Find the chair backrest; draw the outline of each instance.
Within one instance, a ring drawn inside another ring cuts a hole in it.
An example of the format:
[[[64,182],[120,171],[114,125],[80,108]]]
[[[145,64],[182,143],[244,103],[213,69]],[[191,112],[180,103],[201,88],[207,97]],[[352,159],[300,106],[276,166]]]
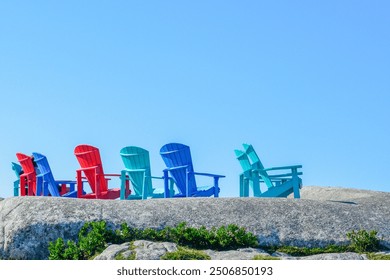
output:
[[[183,144],[177,143],[170,143],[163,146],[160,150],[160,154],[167,167],[167,168],[171,168],[183,166],[187,167],[175,170],[170,170],[170,173],[176,184],[181,194],[186,194],[186,172],[194,172],[193,167],[192,159],[191,158],[190,147]],[[190,173],[188,179],[189,194],[196,193],[197,189],[194,173]]]
[[[16,153],[17,158],[24,172],[24,174],[29,174],[36,175],[36,173],[32,159],[33,158],[29,156],[22,153]]]
[[[96,190],[95,177],[95,173],[103,175],[104,173],[101,159],[99,149],[90,145],[81,144],[75,147],[74,153],[80,165],[81,169],[93,167],[97,169],[91,170],[83,170],[85,175],[92,190],[94,193]],[[108,190],[107,182],[103,176],[99,176],[100,184],[100,191],[103,192]]]
[[[40,172],[40,177],[41,175],[44,179],[45,183],[49,184],[48,185],[48,189],[51,196],[60,196],[56,183],[46,156],[43,155],[39,153],[33,152],[32,154],[34,158],[34,160]]]
[[[20,179],[20,175],[23,170],[22,169],[21,165],[18,164],[14,162],[12,162],[12,170],[14,170],[15,174],[18,179]]]
[[[257,171],[268,188],[272,187],[273,185],[269,176],[265,170],[263,165],[261,161],[256,152],[251,144],[242,144],[244,148],[244,152],[237,150],[235,150],[236,155],[244,171],[244,172],[253,171]]]
[[[243,146],[245,150],[245,152],[248,156],[251,163],[253,169],[257,168],[258,169],[264,169],[264,167],[260,160],[260,159],[254,149],[252,145],[248,144],[243,144]]]
[[[252,166],[249,160],[249,159],[248,155],[244,152],[240,150],[234,150],[236,157],[238,160],[244,172],[247,172],[252,170]]]
[[[25,176],[29,178],[33,183],[32,184],[32,188],[33,194],[36,194],[36,171],[31,157],[22,153],[16,153],[16,156],[21,166],[23,171],[24,171],[23,176]]]
[[[135,170],[145,170],[145,172],[130,172],[128,173],[132,185],[136,195],[141,196],[143,189],[143,185],[145,182],[145,188],[148,194],[150,194],[153,192],[151,176],[151,172],[149,152],[142,148],[134,146],[128,146],[120,149],[120,154],[126,170],[130,171]]]
[[[17,178],[14,182],[14,196],[19,196],[20,182],[20,175],[22,172],[23,171],[21,166],[18,164],[14,162],[12,162],[12,170],[14,171]]]

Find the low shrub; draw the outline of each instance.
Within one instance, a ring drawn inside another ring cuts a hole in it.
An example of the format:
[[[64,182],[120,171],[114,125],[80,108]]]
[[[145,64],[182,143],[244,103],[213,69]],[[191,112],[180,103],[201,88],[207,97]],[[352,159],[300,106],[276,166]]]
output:
[[[373,230],[371,231],[367,231],[363,229],[361,229],[357,231],[352,231],[347,233],[347,237],[349,238],[351,242],[350,246],[354,251],[358,253],[373,252],[378,251],[380,247],[380,241],[377,236],[377,231]]]
[[[207,249],[222,250],[235,249],[245,247],[258,247],[258,242],[256,236],[248,231],[244,228],[233,224],[216,228],[214,227],[208,230],[204,226],[197,228],[187,226],[184,222],[179,224],[175,227],[167,227],[161,230],[149,228],[142,230],[129,227],[125,222],[120,227],[120,228],[114,231],[107,229],[106,221],[98,221],[84,224],[78,235],[78,242],[69,241],[65,244],[61,238],[49,243],[49,259],[90,259],[105,249],[108,243],[119,243],[130,242],[138,239],[142,239],[154,241],[164,241],[173,242],[179,245],[199,249]]]
[[[102,252],[106,247],[108,242],[114,239],[114,233],[106,228],[106,221],[99,221],[97,222],[88,222],[84,224],[80,231],[78,235],[78,242],[69,241],[65,244],[62,238],[58,238],[55,242],[49,242],[49,259],[54,260],[67,260],[90,259],[97,254]]]
[[[203,226],[196,228],[187,226],[184,222],[179,224],[175,227],[167,227],[161,230],[147,228],[143,230],[132,228],[124,223],[115,231],[108,229],[105,221],[97,221],[85,223],[79,233],[77,242],[71,241],[65,243],[63,239],[59,238],[55,241],[49,243],[49,259],[54,260],[66,260],[91,259],[96,255],[100,253],[106,248],[108,243],[119,243],[130,242],[139,239],[143,239],[153,241],[164,241],[173,242],[179,245],[195,249],[230,250],[248,247],[258,247],[259,245],[255,235],[246,231],[246,229],[233,224],[216,228],[207,229]],[[288,254],[292,256],[305,256],[324,253],[330,253],[353,252],[361,253],[376,252],[381,249],[380,242],[377,236],[377,230],[368,231],[361,229],[362,230],[348,232],[347,237],[350,241],[350,245],[332,245],[322,248],[308,248],[289,246],[268,247],[264,248],[270,252],[280,251]]]

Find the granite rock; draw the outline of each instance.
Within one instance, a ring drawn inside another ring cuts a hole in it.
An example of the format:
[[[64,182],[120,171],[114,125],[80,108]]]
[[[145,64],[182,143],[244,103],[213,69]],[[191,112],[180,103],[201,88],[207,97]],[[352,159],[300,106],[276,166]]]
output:
[[[120,254],[127,257],[130,255],[131,255],[132,251],[130,247],[130,242],[125,242],[127,243],[119,244],[112,244],[107,247],[104,251],[94,258],[94,260],[113,260]],[[130,252],[128,253],[125,252]]]
[[[203,252],[210,256],[211,260],[251,260],[256,256],[260,255],[266,257],[276,257],[282,260],[367,260],[367,255],[350,252],[342,253],[330,253],[299,257],[294,257],[284,253],[276,252],[271,255],[265,251],[257,248],[242,248],[235,250],[220,251],[208,250],[203,250]],[[111,245],[99,255],[94,260],[114,260],[120,253],[124,259],[135,253],[135,260],[159,260],[162,256],[168,252],[173,252],[178,249],[176,244],[168,242],[154,242],[143,240],[134,241],[131,247],[129,242],[119,245]],[[381,252],[385,255],[389,252]]]
[[[240,248],[242,249],[224,251],[204,250],[205,253],[210,256],[212,260],[249,260],[253,259],[256,255],[270,256],[266,251],[256,248]]]
[[[104,220],[113,228],[118,228],[124,222],[132,227],[161,229],[167,226],[175,226],[184,220],[190,226],[198,227],[203,225],[208,228],[234,224],[244,227],[258,237],[260,245],[289,245],[307,247],[321,247],[331,244],[347,244],[346,232],[360,229],[377,230],[383,245],[390,247],[390,193],[338,188],[303,187],[300,199],[280,198],[194,198],[156,199],[141,201],[99,200],[91,200],[45,197],[12,197],[0,201],[0,259],[48,259],[48,243],[60,237],[66,240],[77,240],[77,235],[84,222]]]

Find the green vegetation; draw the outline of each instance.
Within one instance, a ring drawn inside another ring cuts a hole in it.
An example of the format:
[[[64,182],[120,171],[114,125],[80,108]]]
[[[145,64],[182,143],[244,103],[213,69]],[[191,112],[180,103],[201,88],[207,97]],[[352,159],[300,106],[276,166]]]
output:
[[[208,260],[212,259],[205,253],[199,250],[197,250],[185,247],[179,246],[177,251],[173,252],[169,252],[162,256],[161,259],[164,260]]]
[[[288,246],[278,246],[264,248],[269,252],[272,253],[276,251],[282,252],[288,254],[292,256],[305,256],[318,254],[329,253],[333,253],[354,252],[362,254],[362,253],[377,252],[380,248],[381,250],[380,241],[377,235],[377,231],[368,231],[361,229],[362,230],[348,232],[346,235],[350,242],[350,245],[329,245],[325,247],[321,248],[311,248]]]
[[[100,253],[105,249],[108,242],[113,239],[113,232],[106,229],[106,224],[103,220],[98,222],[88,222],[84,224],[80,231],[78,235],[78,243],[73,241],[69,241],[65,244],[62,238],[58,238],[55,242],[49,242],[49,259],[54,260],[67,260],[92,259],[96,255]]]
[[[142,230],[130,228],[125,224],[122,224],[120,229],[116,231],[117,241],[120,242],[139,239],[144,239],[154,241],[165,241],[177,243],[179,245],[186,246],[198,249],[207,249],[222,250],[235,249],[245,247],[258,247],[258,242],[256,237],[253,233],[246,232],[245,228],[231,224],[227,226],[223,226],[218,228],[213,227],[209,230],[203,226],[199,228],[189,227],[183,222],[174,227],[167,227],[161,230],[158,230],[149,228]]]
[[[280,258],[271,256],[263,255],[257,255],[253,257],[252,260],[280,260]]]
[[[105,221],[98,221],[85,223],[79,233],[77,242],[71,241],[65,243],[63,239],[59,238],[55,241],[49,243],[49,259],[54,260],[82,260],[92,259],[99,254],[111,243],[118,244],[143,239],[153,241],[166,241],[175,243],[180,246],[177,252],[168,253],[164,255],[164,259],[207,259],[208,256],[204,253],[196,250],[208,249],[217,250],[231,250],[248,247],[257,247],[259,246],[256,236],[243,228],[233,224],[216,228],[206,229],[204,226],[197,228],[187,226],[184,222],[179,224],[175,227],[167,227],[160,230],[149,228],[142,230],[129,227],[126,223],[122,224],[120,228],[116,230],[109,229]],[[323,248],[308,248],[289,246],[266,247],[265,249],[270,253],[277,251],[294,256],[305,256],[326,253],[339,253],[346,252],[367,253],[369,259],[389,259],[390,255],[372,254],[381,250],[380,241],[377,236],[377,230],[368,231],[361,229],[362,230],[348,232],[346,235],[350,242],[350,245],[330,245]],[[120,253],[115,259],[135,259],[135,254],[125,257]],[[258,255],[253,259],[279,259],[274,257]]]
[[[265,248],[269,253],[272,253],[276,251],[285,253],[292,256],[305,256],[318,254],[329,253],[341,253],[350,251],[348,246],[330,245],[323,248],[308,248],[304,247],[286,246],[269,247]]]
[[[361,229],[360,230],[355,232],[356,231],[348,232],[346,236],[350,239],[351,243],[350,247],[356,252],[360,253],[369,252],[374,252],[379,250],[380,248],[380,241],[377,236],[377,231],[373,230],[368,232],[368,231]]]
[[[246,231],[246,229],[233,224],[216,228],[214,227],[209,230],[203,226],[199,228],[188,227],[184,222],[175,227],[169,227],[159,230],[148,228],[143,230],[131,228],[126,224],[122,224],[120,228],[115,231],[108,229],[105,221],[85,223],[78,235],[78,242],[68,241],[66,244],[61,237],[54,242],[49,242],[49,259],[54,260],[75,259],[91,259],[105,249],[108,243],[113,243],[117,244],[142,239],[154,241],[164,241],[173,242],[181,246],[185,246],[198,249],[207,249],[222,250],[235,249],[245,247],[258,247],[258,242],[255,235]]]
[[[368,253],[367,256],[369,260],[390,260],[390,255],[380,254],[372,253]]]

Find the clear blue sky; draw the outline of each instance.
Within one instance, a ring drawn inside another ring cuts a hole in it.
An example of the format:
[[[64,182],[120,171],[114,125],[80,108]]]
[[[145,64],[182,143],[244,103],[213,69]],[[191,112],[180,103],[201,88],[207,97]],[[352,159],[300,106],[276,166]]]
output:
[[[158,150],[166,143],[179,142],[190,146],[196,171],[223,174],[227,177],[221,181],[221,196],[238,196],[238,175],[241,170],[233,152],[244,143],[252,143],[266,167],[296,164],[303,164],[303,185],[333,186],[390,191],[389,173],[390,167],[390,1],[384,1],[81,1],[15,1],[0,2],[0,120],[1,134],[0,157],[0,197],[11,197],[15,174],[11,171],[11,162],[16,160],[15,152],[27,153],[39,152],[47,156],[56,179],[73,179],[78,165],[72,149],[79,144],[92,144],[100,149],[105,172],[118,173],[124,167],[118,152],[123,146],[134,145],[150,150],[153,175],[161,175],[164,166]],[[110,187],[119,187],[119,181],[111,181]]]

